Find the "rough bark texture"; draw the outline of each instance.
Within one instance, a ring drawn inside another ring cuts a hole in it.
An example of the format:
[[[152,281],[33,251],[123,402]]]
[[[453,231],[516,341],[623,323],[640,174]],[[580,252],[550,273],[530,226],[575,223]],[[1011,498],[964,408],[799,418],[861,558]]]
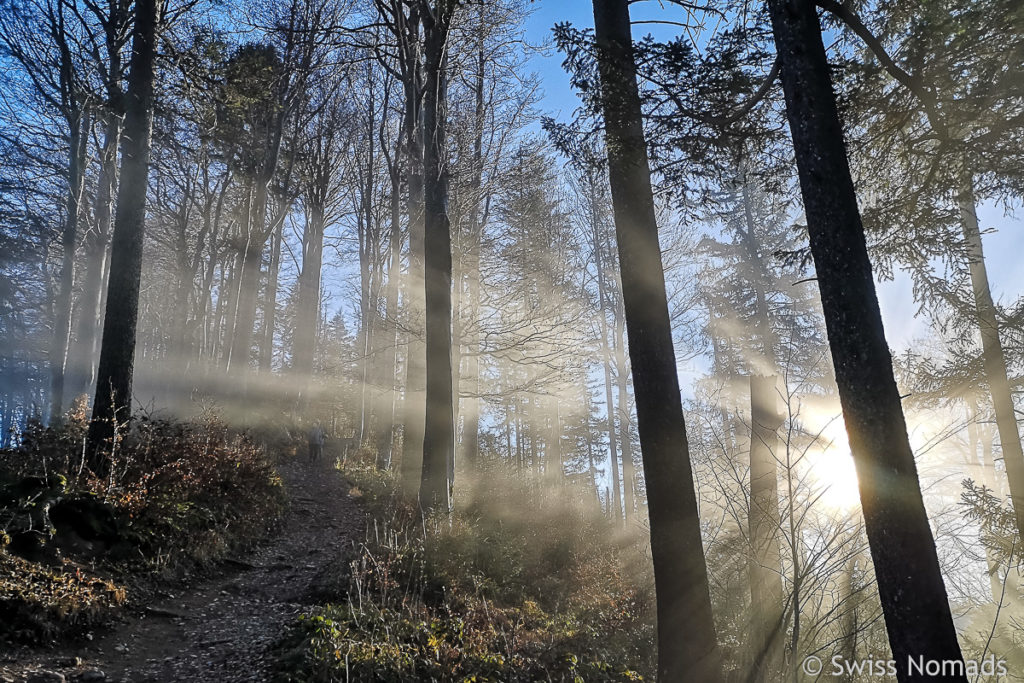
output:
[[[88,436],[88,462],[93,471],[103,475],[107,471],[111,446],[121,424],[126,424],[130,416],[142,256],[153,109],[153,97],[159,0],[140,0],[136,4],[124,129],[121,150],[122,160],[111,249],[111,266],[93,413]]]
[[[781,67],[781,74],[815,266],[846,427],[858,475],[862,507],[889,639],[900,680],[965,681],[963,676],[927,677],[910,674],[909,657],[931,660],[961,659],[961,654],[922,497],[882,322],[815,5],[809,0],[767,0]]]
[[[665,683],[690,680],[711,683],[722,680],[721,660],[712,612],[693,478],[682,410],[646,148],[643,132],[627,0],[594,0],[594,14],[610,176],[630,357],[632,364],[642,458],[647,486],[657,605],[658,639],[658,679]]]
[[[440,0],[433,8],[424,10],[425,89],[423,103],[424,153],[424,233],[426,400],[420,496],[420,504],[423,509],[448,513],[451,506],[451,488],[454,472],[454,408],[452,374],[452,262],[450,224],[447,211],[448,187],[445,163],[445,105],[444,54],[451,14],[447,0]]]
[[[1007,377],[1006,363],[999,332],[995,306],[991,295],[976,212],[972,178],[965,171],[962,188],[958,200],[979,329],[982,343],[983,364],[991,395],[1005,468],[1019,536],[1024,540],[1024,457],[1016,415]]]
[[[408,195],[409,245],[409,266],[406,287],[406,300],[408,335],[406,358],[406,382],[403,417],[402,482],[408,494],[417,492],[422,474],[422,457],[425,411],[425,348],[423,339],[424,279],[424,211],[423,154],[424,142],[421,110],[422,73],[420,55],[419,10],[413,5],[399,37],[402,52],[403,86],[405,98],[405,130],[407,135]]]

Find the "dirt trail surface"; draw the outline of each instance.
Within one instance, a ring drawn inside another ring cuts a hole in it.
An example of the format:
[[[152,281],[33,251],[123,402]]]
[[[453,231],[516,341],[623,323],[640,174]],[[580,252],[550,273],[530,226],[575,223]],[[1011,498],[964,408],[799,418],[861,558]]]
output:
[[[166,598],[142,607],[142,613],[77,647],[64,645],[50,651],[40,651],[9,659],[0,654],[0,680],[39,683],[119,681],[126,682],[209,682],[269,681],[271,664],[267,650],[306,607],[314,603],[328,572],[336,571],[339,558],[363,538],[364,518],[361,508],[348,494],[350,487],[339,472],[326,468],[313,468],[302,463],[290,463],[279,468],[292,501],[279,534],[244,557],[226,562],[220,572],[191,586],[171,589]]]

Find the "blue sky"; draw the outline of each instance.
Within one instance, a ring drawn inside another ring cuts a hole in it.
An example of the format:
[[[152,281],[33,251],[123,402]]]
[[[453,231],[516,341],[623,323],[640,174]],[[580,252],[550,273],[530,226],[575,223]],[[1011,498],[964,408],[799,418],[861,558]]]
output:
[[[992,230],[982,237],[993,297],[998,302],[1010,304],[1024,293],[1024,268],[1022,264],[1022,223],[1017,217],[1004,215],[1003,210],[989,203],[978,207],[982,230]],[[878,293],[890,348],[897,353],[913,345],[915,339],[927,333],[927,320],[914,317],[917,307],[913,300],[910,278],[898,271],[892,281],[878,283]],[[539,107],[544,113],[566,121],[579,103],[561,66],[562,56],[552,49],[547,54],[534,56],[529,66],[541,77],[544,94]],[[592,4],[587,0],[539,0],[533,3],[534,11],[526,22],[526,37],[534,44],[550,41],[551,29],[556,22],[569,21],[578,27],[593,27]],[[634,22],[664,17],[668,14],[656,1],[636,3],[632,8]],[[672,31],[669,27],[645,24],[633,27],[635,37],[652,31],[656,35]]]

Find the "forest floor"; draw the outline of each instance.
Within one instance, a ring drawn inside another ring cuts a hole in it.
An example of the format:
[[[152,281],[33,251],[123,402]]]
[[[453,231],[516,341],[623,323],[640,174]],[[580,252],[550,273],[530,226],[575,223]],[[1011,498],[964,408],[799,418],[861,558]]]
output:
[[[341,473],[325,465],[317,468],[294,460],[280,467],[280,474],[288,489],[290,505],[279,533],[248,554],[224,562],[217,571],[192,584],[167,587],[150,605],[138,606],[122,623],[104,631],[97,630],[92,640],[45,649],[27,649],[0,655],[0,683],[27,681],[41,683],[117,681],[202,682],[269,681],[272,661],[268,650],[307,607],[315,602],[324,582],[337,573],[337,564],[364,536],[364,514]]]

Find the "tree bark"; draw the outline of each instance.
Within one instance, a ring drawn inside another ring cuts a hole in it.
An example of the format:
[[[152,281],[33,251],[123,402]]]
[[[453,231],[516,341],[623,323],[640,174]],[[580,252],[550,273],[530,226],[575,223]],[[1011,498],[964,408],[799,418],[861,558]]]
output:
[[[424,131],[421,119],[422,74],[420,56],[419,8],[413,4],[400,39],[403,50],[403,85],[405,97],[405,127],[407,139],[409,246],[409,264],[406,289],[407,299],[408,340],[406,355],[406,383],[403,405],[402,482],[408,494],[418,491],[422,473],[422,462],[425,410],[425,348],[423,339],[424,281],[424,183],[423,175],[424,151]]]
[[[426,7],[423,12],[425,65],[425,87],[423,104],[424,150],[424,234],[426,397],[420,505],[425,510],[448,513],[450,509],[454,468],[454,404],[452,374],[452,260],[450,225],[447,211],[448,181],[445,160],[445,98],[444,55],[452,12],[451,0],[438,0],[432,8]]]
[[[886,625],[899,681],[966,681],[965,676],[926,676],[911,674],[909,659],[954,660],[962,658],[923,501],[878,304],[817,13],[812,0],[767,0],[781,69],[781,74],[810,239],[843,413],[858,476],[861,502]]]
[[[88,464],[95,473],[102,476],[109,470],[111,448],[130,418],[138,310],[154,99],[156,40],[160,9],[160,0],[139,0],[136,5],[132,39],[132,52],[126,98],[124,134],[121,144],[122,159],[111,249],[111,266],[93,413],[89,427],[87,448]]]
[[[647,485],[657,606],[658,640],[658,679],[664,682],[690,680],[712,683],[722,680],[721,661],[713,616],[694,485],[681,402],[651,184],[633,51],[627,0],[593,0],[610,182],[612,193],[630,357],[632,364],[642,458]]]

